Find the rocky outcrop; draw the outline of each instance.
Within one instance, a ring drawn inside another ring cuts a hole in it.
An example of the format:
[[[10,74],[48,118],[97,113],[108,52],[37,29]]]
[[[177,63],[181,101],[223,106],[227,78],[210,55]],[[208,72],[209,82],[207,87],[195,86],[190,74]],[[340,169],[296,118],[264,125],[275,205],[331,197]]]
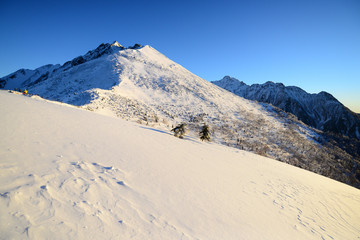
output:
[[[359,115],[353,112],[340,103],[337,99],[327,92],[321,92],[317,94],[310,94],[298,87],[290,86],[286,87],[281,83],[267,82],[263,84],[254,84],[249,86],[243,82],[229,76],[225,76],[224,78],[218,81],[211,82],[237,95],[248,99],[271,104],[285,111],[293,114],[306,124],[323,131],[344,135],[353,138],[360,139],[360,120]]]

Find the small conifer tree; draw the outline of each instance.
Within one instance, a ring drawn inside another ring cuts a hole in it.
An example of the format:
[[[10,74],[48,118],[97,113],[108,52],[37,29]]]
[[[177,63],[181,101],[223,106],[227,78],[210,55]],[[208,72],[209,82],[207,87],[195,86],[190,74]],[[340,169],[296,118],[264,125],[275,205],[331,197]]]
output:
[[[186,132],[186,125],[187,124],[183,123],[170,130],[174,132],[174,136],[177,137],[178,137],[182,139],[184,136]]]
[[[210,135],[210,130],[208,125],[204,124],[204,126],[203,126],[201,131],[200,132],[200,138],[202,141],[206,140],[204,141],[209,141],[211,140]]]

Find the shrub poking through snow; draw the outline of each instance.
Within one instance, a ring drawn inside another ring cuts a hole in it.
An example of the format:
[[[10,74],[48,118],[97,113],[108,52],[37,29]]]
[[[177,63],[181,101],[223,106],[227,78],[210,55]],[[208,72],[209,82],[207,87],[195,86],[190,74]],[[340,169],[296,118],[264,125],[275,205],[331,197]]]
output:
[[[177,137],[181,138],[181,140],[184,136],[186,132],[186,128],[187,124],[183,123],[170,130],[174,132],[174,136]]]
[[[202,141],[206,140],[204,141],[209,141],[211,140],[210,135],[210,130],[208,125],[204,124],[204,126],[203,126],[201,131],[200,132],[200,138]]]

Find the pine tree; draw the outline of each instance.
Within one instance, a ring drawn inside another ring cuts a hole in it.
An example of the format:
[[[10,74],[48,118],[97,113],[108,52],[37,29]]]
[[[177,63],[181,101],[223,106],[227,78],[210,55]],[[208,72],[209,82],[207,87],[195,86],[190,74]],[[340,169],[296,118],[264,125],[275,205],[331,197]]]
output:
[[[186,125],[187,124],[183,123],[170,130],[174,132],[174,136],[177,137],[178,137],[182,139],[184,136],[186,132]]]
[[[200,132],[200,138],[202,141],[207,140],[205,141],[209,141],[211,140],[210,136],[210,132],[209,127],[208,125],[204,124],[204,126],[203,126],[201,131]]]

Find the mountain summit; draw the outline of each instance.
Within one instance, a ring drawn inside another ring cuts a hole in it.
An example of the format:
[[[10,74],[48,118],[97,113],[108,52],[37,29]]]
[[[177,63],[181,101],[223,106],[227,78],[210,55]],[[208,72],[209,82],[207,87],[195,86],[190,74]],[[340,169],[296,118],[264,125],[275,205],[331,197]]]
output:
[[[125,48],[123,46],[116,41],[115,40],[112,44],[112,46],[120,47],[121,48]]]
[[[321,92],[317,94],[310,94],[298,87],[292,86],[286,87],[281,83],[267,82],[263,84],[254,84],[249,86],[243,82],[229,76],[225,76],[224,78],[218,81],[211,82],[237,95],[248,99],[271,104],[293,114],[306,124],[320,130],[348,136],[360,140],[360,117],[344,106],[335,98],[330,94],[326,92]]]
[[[169,130],[181,123],[186,123],[190,132],[185,139],[198,138],[201,127],[206,123],[211,130],[212,141],[252,152],[298,166],[349,184],[360,187],[360,170],[358,166],[359,159],[352,149],[342,149],[321,133],[297,120],[294,116],[286,113],[280,109],[266,104],[260,104],[235,95],[195,75],[171,60],[150,46],[137,44],[131,47],[125,48],[115,41],[113,44],[101,44],[97,48],[62,65],[48,65],[35,70],[23,70],[24,74],[17,72],[0,79],[3,87],[7,89],[20,88],[48,99],[71,104],[89,110],[137,122],[164,132]]]

